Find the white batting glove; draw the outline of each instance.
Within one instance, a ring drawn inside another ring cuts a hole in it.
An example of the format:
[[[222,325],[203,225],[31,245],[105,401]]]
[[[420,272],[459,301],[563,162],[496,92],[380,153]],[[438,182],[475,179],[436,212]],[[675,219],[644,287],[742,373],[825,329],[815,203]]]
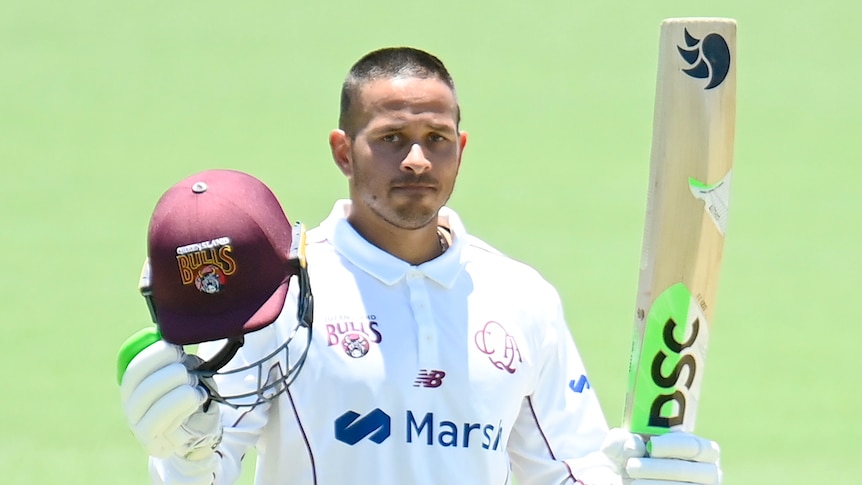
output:
[[[208,395],[196,376],[189,373],[186,365],[193,365],[193,361],[183,351],[181,347],[159,340],[142,349],[131,361],[122,377],[120,388],[123,409],[131,430],[150,456],[164,458],[174,455],[191,460],[199,460],[211,457],[221,440],[222,432],[218,404],[208,402]]]
[[[707,485],[721,485],[722,473],[719,463],[720,449],[717,443],[686,432],[673,432],[663,435],[651,437],[647,446],[640,436],[619,428],[613,428],[609,433],[602,446],[602,450],[609,459],[617,465],[625,485],[680,485],[681,483]]]

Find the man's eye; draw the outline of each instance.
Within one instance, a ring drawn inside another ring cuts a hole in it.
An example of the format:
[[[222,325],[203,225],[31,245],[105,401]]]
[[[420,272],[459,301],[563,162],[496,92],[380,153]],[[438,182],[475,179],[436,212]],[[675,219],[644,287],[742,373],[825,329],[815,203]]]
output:
[[[395,142],[398,142],[400,139],[399,135],[395,134],[387,134],[381,138],[382,141],[391,143]]]
[[[437,134],[432,134],[427,138],[432,142],[441,142],[446,140],[444,136]]]

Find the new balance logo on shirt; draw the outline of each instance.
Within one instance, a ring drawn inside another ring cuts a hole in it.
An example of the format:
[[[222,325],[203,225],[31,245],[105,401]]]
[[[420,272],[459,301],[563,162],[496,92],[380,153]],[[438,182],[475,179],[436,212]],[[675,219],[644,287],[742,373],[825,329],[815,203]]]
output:
[[[415,380],[413,385],[414,387],[435,388],[439,387],[443,384],[443,379],[447,374],[441,370],[435,370],[421,369]]]

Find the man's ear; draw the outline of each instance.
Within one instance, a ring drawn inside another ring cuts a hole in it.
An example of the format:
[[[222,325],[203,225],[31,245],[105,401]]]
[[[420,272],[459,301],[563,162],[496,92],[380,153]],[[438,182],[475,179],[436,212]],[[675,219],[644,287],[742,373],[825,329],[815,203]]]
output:
[[[459,141],[458,139],[459,147],[458,162],[460,166],[460,164],[463,153],[468,141],[468,136],[467,132],[461,131],[459,134]]]
[[[329,142],[333,159],[336,164],[345,176],[352,177],[351,142],[349,136],[343,130],[335,129],[330,132],[329,138]]]

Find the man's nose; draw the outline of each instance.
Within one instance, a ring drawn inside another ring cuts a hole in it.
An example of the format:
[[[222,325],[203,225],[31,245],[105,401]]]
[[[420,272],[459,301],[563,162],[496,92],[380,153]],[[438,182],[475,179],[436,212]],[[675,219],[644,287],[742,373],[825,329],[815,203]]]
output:
[[[414,143],[411,147],[407,155],[401,164],[403,170],[409,170],[417,174],[425,173],[431,169],[431,163],[425,156],[422,148],[418,143]]]

